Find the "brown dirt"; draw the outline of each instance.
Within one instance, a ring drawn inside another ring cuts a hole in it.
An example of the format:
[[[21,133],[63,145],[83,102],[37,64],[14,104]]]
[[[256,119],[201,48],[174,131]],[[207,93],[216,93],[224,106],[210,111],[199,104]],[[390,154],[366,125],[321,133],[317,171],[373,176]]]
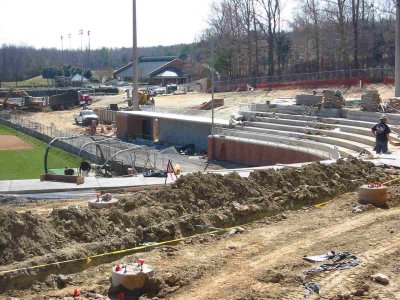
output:
[[[353,269],[321,273],[312,279],[321,285],[321,297],[312,296],[308,299],[400,299],[400,278],[398,274],[400,266],[400,235],[398,231],[400,224],[400,187],[395,187],[390,190],[389,204],[387,209],[369,208],[360,213],[353,213],[352,209],[357,203],[357,193],[345,194],[334,199],[327,205],[319,208],[309,207],[266,218],[256,223],[245,226],[245,232],[241,234],[192,238],[175,246],[160,247],[151,252],[141,254],[140,256],[156,268],[156,278],[153,282],[153,291],[139,299],[152,299],[156,294],[159,299],[255,299],[259,300],[264,299],[304,299],[300,277],[303,271],[316,265],[303,261],[302,256],[322,254],[331,250],[352,252],[361,259],[361,264]],[[75,287],[82,293],[80,299],[108,299],[109,279],[113,262],[93,267],[69,277],[67,287],[59,289],[53,281],[54,276],[50,276],[44,283],[36,282],[31,290],[23,291],[9,291],[7,295],[30,299],[69,299]],[[370,276],[378,272],[386,274],[390,280],[389,286],[381,285],[371,280]],[[168,272],[177,278],[175,283],[167,285]],[[136,261],[139,255],[134,255],[123,258],[124,262]]]
[[[10,135],[0,135],[0,150],[25,150],[30,149],[33,147],[27,143],[20,138],[16,136]]]
[[[278,89],[269,91],[259,90],[244,92],[236,92],[216,93],[215,98],[225,98],[225,105],[216,109],[216,118],[223,118],[227,119],[231,114],[236,113],[239,109],[240,104],[258,103],[262,103],[282,97],[288,97],[292,98],[301,93],[312,93],[313,89]],[[41,113],[33,113],[27,114],[31,120],[48,125],[54,124],[58,129],[76,133],[83,133],[84,129],[80,126],[75,125],[73,115],[80,112],[80,108],[76,108],[68,111],[60,111]],[[211,94],[197,93],[190,93],[186,95],[175,95],[159,96],[155,97],[156,106],[162,108],[174,109],[178,110],[191,108],[211,100]],[[123,94],[112,96],[100,96],[96,98],[96,102],[92,104],[91,108],[104,108],[111,104],[117,104],[121,107],[126,107],[126,96]],[[393,85],[376,84],[365,85],[364,89],[377,89],[382,99],[386,100],[394,96],[394,89]],[[351,88],[340,88],[345,98],[359,98],[363,92],[355,86]],[[328,87],[316,89],[318,93],[322,93],[322,89],[327,89]],[[337,89],[337,87],[333,87],[330,89]]]
[[[33,264],[64,260],[75,257],[82,257],[105,252],[132,247],[144,242],[161,241],[194,234],[200,230],[195,225],[208,224],[218,227],[226,227],[247,222],[267,216],[271,216],[288,209],[296,209],[331,199],[340,194],[353,190],[366,181],[367,176],[372,175],[381,180],[386,177],[383,171],[368,163],[353,159],[326,166],[316,162],[299,169],[288,168],[281,170],[255,171],[247,178],[241,178],[236,173],[226,176],[211,174],[195,174],[183,176],[172,185],[156,190],[148,191],[135,195],[120,196],[121,201],[118,207],[112,210],[89,210],[86,205],[60,206],[51,210],[49,204],[36,208],[32,212],[29,208],[19,207],[17,212],[13,209],[0,209],[0,264],[0,271]],[[0,277],[0,286],[4,287],[11,277]]]

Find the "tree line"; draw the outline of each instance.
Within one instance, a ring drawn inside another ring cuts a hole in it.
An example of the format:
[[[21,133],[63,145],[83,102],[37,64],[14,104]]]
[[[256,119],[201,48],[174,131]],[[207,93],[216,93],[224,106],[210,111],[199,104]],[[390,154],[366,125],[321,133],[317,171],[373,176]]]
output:
[[[186,54],[193,64],[207,64],[211,62],[212,48],[215,48],[214,65],[219,74],[226,78],[234,78],[314,72],[379,67],[393,67],[395,58],[395,0],[298,0],[289,21],[283,21],[282,13],[284,9],[283,0],[217,0],[212,5],[208,28],[204,32],[194,43],[169,46],[162,46],[139,48],[139,55],[146,56],[177,55]],[[132,48],[104,48],[84,51],[68,49],[63,51],[55,49],[39,49],[9,45],[3,45],[0,49],[0,81],[20,81],[42,74],[43,69],[62,71],[62,66],[73,66],[68,70],[108,70],[108,74],[131,61],[132,55]]]
[[[283,0],[223,0],[213,2],[211,16],[208,29],[201,39],[205,45],[215,43],[215,65],[217,70],[227,77],[234,78],[246,76],[280,75],[282,74],[316,72],[334,70],[344,70],[377,67],[394,67],[395,55],[395,0],[299,0],[292,12],[289,22],[282,22]]]
[[[62,75],[63,69],[66,76],[91,70],[108,70],[112,75],[112,71],[129,63],[132,58],[132,48],[104,48],[93,50],[66,50],[62,51],[54,48],[50,49],[43,48],[37,49],[32,47],[9,45],[2,45],[0,48],[0,81],[22,81],[36,76],[43,75],[53,77]],[[140,56],[167,56],[184,54],[188,54],[191,45],[180,44],[182,45],[162,46],[140,48],[138,52]]]

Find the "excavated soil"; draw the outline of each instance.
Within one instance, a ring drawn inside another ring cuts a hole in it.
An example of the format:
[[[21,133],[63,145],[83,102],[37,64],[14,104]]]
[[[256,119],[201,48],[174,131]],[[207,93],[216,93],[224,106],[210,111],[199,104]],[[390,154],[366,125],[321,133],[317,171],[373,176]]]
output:
[[[29,211],[17,212],[0,208],[0,264],[5,265],[17,261],[25,261],[37,256],[43,256],[43,261],[51,261],[101,253],[107,251],[136,246],[141,243],[166,240],[199,232],[197,225],[209,224],[215,227],[224,227],[241,224],[289,209],[294,209],[324,201],[349,191],[353,191],[370,177],[381,180],[386,176],[382,169],[376,167],[372,164],[353,158],[330,165],[314,163],[301,168],[287,168],[280,170],[264,170],[252,172],[248,178],[241,178],[236,172],[226,176],[200,173],[183,176],[173,184],[160,189],[147,191],[131,196],[123,197],[116,208],[108,210],[94,210],[80,206],[70,206],[66,208],[56,208],[47,213],[34,214]]]

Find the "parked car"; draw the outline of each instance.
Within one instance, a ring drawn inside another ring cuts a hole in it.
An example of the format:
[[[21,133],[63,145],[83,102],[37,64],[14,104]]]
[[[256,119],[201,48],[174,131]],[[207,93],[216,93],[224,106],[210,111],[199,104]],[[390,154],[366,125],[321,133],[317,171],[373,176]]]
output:
[[[74,116],[76,125],[77,124],[88,125],[93,124],[93,122],[99,123],[99,118],[95,112],[96,111],[90,110],[81,110],[80,113]]]

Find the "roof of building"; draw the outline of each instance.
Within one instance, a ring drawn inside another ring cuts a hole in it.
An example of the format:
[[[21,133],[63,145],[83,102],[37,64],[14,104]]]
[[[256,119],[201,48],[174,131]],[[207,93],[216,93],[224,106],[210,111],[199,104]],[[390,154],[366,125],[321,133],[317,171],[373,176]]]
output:
[[[87,82],[90,80],[86,78],[87,77],[82,76],[79,74],[75,74],[70,80],[70,81],[77,82],[81,81],[86,82]]]
[[[158,57],[140,57],[138,60],[138,76],[144,78],[150,77],[158,72],[164,72],[163,68],[176,61],[180,61],[178,57],[174,56],[160,56]],[[116,70],[113,74],[114,76],[119,77],[131,77],[133,72],[132,67],[133,63],[132,62]],[[180,77],[179,70],[172,70]]]
[[[171,70],[167,70],[155,76],[157,78],[176,78],[180,77],[177,72]]]

